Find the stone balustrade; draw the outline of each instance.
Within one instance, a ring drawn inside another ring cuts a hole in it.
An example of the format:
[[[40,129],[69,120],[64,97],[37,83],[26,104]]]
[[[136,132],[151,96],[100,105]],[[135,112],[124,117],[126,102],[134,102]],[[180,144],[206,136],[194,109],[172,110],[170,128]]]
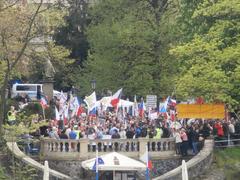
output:
[[[47,138],[41,138],[41,155],[40,157],[44,160],[83,160],[95,157],[96,155],[96,149],[98,149],[99,155],[115,151],[125,155],[129,157],[135,158],[139,158],[144,154],[146,150],[146,146],[148,145],[149,155],[154,159],[163,159],[171,157],[175,154],[175,142],[174,138],[151,139],[146,138],[130,139],[98,139],[94,140],[86,139],[75,140],[63,139],[59,140]]]

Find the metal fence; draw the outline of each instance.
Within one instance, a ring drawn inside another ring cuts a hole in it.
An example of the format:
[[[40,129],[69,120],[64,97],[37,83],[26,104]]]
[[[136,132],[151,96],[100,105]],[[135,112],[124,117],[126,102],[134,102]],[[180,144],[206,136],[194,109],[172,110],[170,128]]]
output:
[[[222,138],[216,137],[214,139],[214,148],[216,149],[235,147],[240,147],[240,134],[235,134],[235,136],[233,137],[229,135],[226,137],[220,137]]]

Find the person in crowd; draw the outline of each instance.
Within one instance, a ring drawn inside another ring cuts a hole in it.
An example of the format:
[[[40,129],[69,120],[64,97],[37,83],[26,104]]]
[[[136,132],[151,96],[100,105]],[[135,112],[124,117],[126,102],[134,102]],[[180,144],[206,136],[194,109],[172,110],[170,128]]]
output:
[[[126,132],[126,135],[127,139],[133,139],[134,133],[135,135],[134,128],[132,127],[130,128],[128,128]]]
[[[206,122],[203,124],[204,125],[200,127],[199,135],[200,134],[202,134],[203,138],[205,138],[205,139],[209,137],[213,129],[209,123],[207,122]]]
[[[117,129],[115,129],[111,137],[113,139],[120,139],[120,136]],[[118,151],[119,145],[119,143],[118,142],[114,142],[114,150],[117,151]]]
[[[180,130],[179,129],[175,130],[174,128],[173,132],[173,136],[175,139],[176,150],[176,154],[179,155],[181,154],[181,147],[182,141],[180,133]]]
[[[161,127],[157,127],[159,128],[156,128],[155,132],[156,130],[156,132],[153,138],[153,139],[157,139],[160,140],[162,136],[163,132],[162,128]]]
[[[58,130],[58,128],[54,126],[55,127],[50,128],[49,133],[49,137],[55,139],[59,139]]]
[[[136,125],[135,136],[135,138],[137,138],[141,137],[141,132],[142,134],[141,130],[142,131],[141,127],[138,125]]]
[[[10,109],[7,114],[8,124],[11,126],[16,124],[16,119],[17,111],[16,111],[14,106],[11,106]]]
[[[77,134],[73,127],[72,126],[70,133],[69,134],[69,138],[73,140],[75,140],[77,138]]]
[[[126,136],[126,132],[123,126],[120,128],[120,130],[119,134],[121,139],[126,139],[127,137]]]
[[[63,150],[68,151],[69,149],[68,145],[70,144],[67,143],[66,142],[64,147],[64,143],[61,142],[60,145],[60,150],[63,151]],[[66,130],[67,129],[63,129],[60,134],[59,137],[61,139],[68,139],[68,137],[65,132]],[[65,149],[62,148],[65,147]]]
[[[215,125],[214,127],[217,131],[217,136],[220,138],[224,136],[223,128],[221,123],[219,120]]]
[[[235,127],[233,123],[234,122],[229,121],[228,124],[228,126],[230,137],[233,137],[235,133]]]
[[[187,156],[188,154],[187,150],[188,152],[188,137],[185,129],[183,127],[180,132],[181,137],[182,141],[182,148],[181,153],[182,151],[182,156]]]
[[[66,130],[67,129],[63,129],[60,134],[59,137],[61,139],[68,139],[68,137],[65,132]]]
[[[199,130],[195,127],[197,126],[193,126],[190,131],[190,137],[188,138],[191,138],[192,147],[193,153],[193,155],[196,155],[198,152],[198,148],[199,134]]]

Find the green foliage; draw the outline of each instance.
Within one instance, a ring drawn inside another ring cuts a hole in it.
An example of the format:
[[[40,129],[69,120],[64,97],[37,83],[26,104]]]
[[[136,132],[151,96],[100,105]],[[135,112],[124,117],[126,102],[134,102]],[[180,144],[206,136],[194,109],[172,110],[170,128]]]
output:
[[[6,170],[2,167],[0,167],[0,179],[3,180],[7,180],[9,178],[5,175],[5,171],[3,170]]]
[[[30,166],[26,165],[22,162],[18,162],[16,161],[13,163],[15,164],[10,167],[13,174],[15,178],[13,179],[18,180],[32,180],[36,179],[38,175],[37,174],[37,170],[33,168]]]
[[[132,1],[108,0],[100,2],[93,6],[90,12],[91,22],[87,30],[88,40],[91,48],[88,60],[84,65],[84,69],[80,71],[81,76],[77,77],[76,84],[79,87],[82,94],[90,91],[90,80],[96,79],[96,89],[100,94],[106,92],[106,88],[114,91],[123,86],[125,95],[133,95],[133,93],[143,96],[150,93],[154,93],[160,95],[172,93],[174,86],[171,82],[176,74],[176,62],[170,57],[168,52],[169,44],[173,42],[173,36],[177,36],[173,30],[169,31],[167,29],[173,25],[167,22],[171,19],[173,23],[175,14],[174,9],[176,9],[175,4],[160,0],[153,2],[143,0],[139,1],[131,0]]]
[[[29,63],[29,67],[31,70],[29,77],[30,82],[39,82],[40,79],[43,79],[45,71],[45,67],[46,59],[49,59],[54,67],[55,73],[54,77],[55,81],[55,88],[57,89],[61,89],[62,87],[66,87],[70,86],[72,82],[70,78],[71,76],[70,74],[72,73],[71,69],[71,65],[74,63],[73,59],[69,59],[70,51],[65,48],[62,46],[55,45],[53,42],[50,42],[45,45],[47,47],[42,51],[38,52],[32,51],[31,54],[31,58],[35,60]]]
[[[179,23],[183,25],[185,29],[191,29],[191,33],[189,35],[185,35],[183,39],[184,43],[181,43],[170,50],[170,53],[179,61],[180,67],[180,74],[178,78],[176,78],[177,90],[177,95],[182,98],[187,98],[191,97],[202,96],[209,102],[224,102],[232,105],[236,105],[240,99],[238,90],[239,86],[237,78],[240,60],[239,56],[240,44],[239,45],[240,40],[239,36],[240,32],[239,24],[240,8],[238,0],[209,1],[205,0],[201,2],[193,2],[195,9],[189,10],[188,13],[182,14],[186,21],[184,22],[180,17]],[[182,6],[186,5],[186,1],[182,1]]]
[[[64,20],[64,24],[63,24],[57,28],[55,32],[53,37],[57,45],[61,45],[67,48],[71,52],[70,54],[70,58],[72,58],[76,61],[74,65],[80,65],[86,60],[88,53],[89,46],[85,33],[86,26],[89,24],[88,11],[88,7],[86,2],[81,0],[69,0],[68,14],[65,15]]]
[[[216,160],[216,167],[223,171],[225,176],[227,180],[236,179],[240,178],[239,177],[240,172],[239,169],[240,163],[239,165],[240,160],[239,153],[240,153],[240,149],[238,148],[230,148],[222,150],[217,150],[214,152],[214,156]]]

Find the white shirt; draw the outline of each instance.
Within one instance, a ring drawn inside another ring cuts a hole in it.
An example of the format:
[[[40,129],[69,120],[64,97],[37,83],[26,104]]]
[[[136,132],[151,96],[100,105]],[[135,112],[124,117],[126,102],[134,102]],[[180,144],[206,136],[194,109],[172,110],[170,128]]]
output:
[[[233,124],[230,124],[228,125],[229,129],[230,134],[231,133],[235,133],[235,128]]]
[[[180,134],[181,133],[176,132],[174,135],[175,139],[175,143],[181,143],[182,141]]]

